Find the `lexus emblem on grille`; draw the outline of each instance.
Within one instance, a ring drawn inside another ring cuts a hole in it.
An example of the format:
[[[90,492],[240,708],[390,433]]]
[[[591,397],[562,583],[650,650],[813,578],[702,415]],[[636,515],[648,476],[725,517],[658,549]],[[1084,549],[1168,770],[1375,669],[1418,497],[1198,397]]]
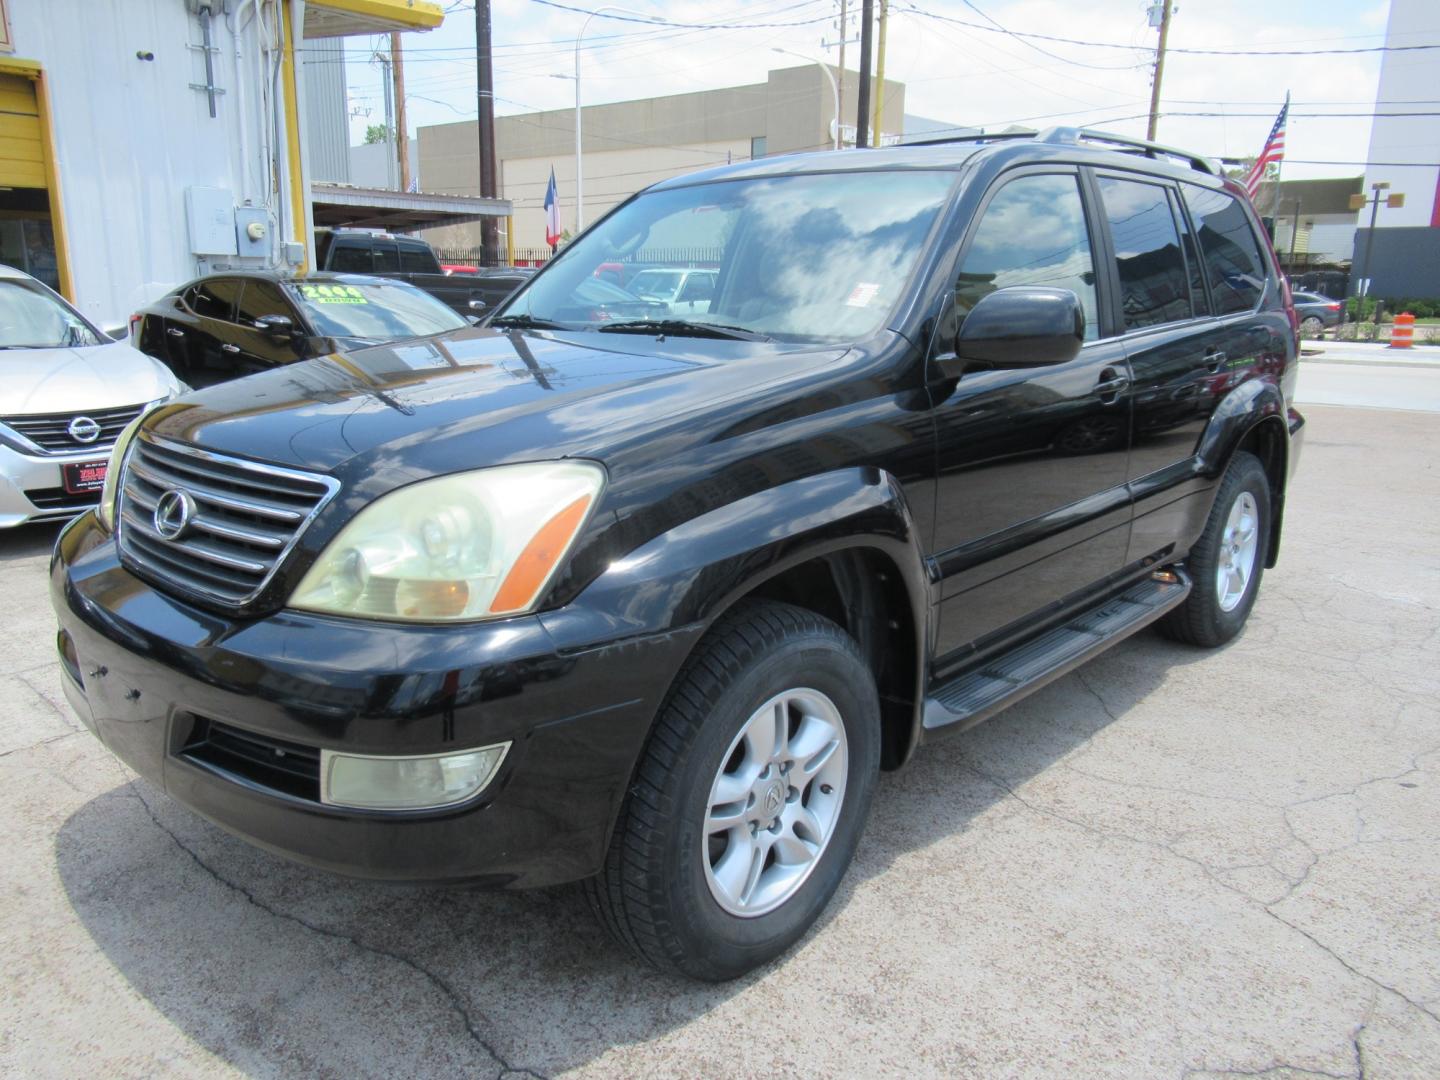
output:
[[[196,510],[196,505],[193,497],[183,490],[173,488],[165,491],[158,499],[153,513],[152,522],[156,533],[164,540],[173,542],[179,540],[188,530]]]
[[[87,416],[81,415],[75,417],[70,423],[67,430],[71,438],[77,442],[87,444],[95,442],[101,434],[101,426],[97,421]]]

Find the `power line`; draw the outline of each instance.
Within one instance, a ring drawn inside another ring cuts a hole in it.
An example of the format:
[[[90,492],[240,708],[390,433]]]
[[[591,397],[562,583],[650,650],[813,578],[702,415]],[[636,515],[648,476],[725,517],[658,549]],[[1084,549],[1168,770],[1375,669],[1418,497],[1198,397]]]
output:
[[[1169,52],[1192,55],[1248,57],[1253,56],[1307,56],[1399,52],[1440,49],[1440,42],[1428,44],[1408,45],[1389,45],[1335,49],[1253,50],[1184,48],[1169,48]],[[1092,41],[1036,33],[1006,30],[950,16],[941,15],[912,5],[898,10],[903,10],[935,20],[991,33],[1001,33],[1021,39],[1032,39],[1093,48],[1120,49],[1134,51],[1141,47],[1134,45]],[[533,0],[533,2],[560,6],[552,0]]]
[[[531,0],[536,4],[580,14],[631,23],[651,24],[659,26],[700,30],[757,29],[806,26],[831,21],[831,14],[801,20],[781,22],[731,23],[689,23],[673,21],[659,17],[648,18],[623,15],[604,10],[596,10],[560,3],[555,0]]]

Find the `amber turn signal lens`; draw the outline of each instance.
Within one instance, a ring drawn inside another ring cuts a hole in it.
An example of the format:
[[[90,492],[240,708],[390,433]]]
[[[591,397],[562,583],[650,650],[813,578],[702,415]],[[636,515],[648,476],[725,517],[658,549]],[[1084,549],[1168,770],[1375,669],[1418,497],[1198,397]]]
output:
[[[590,496],[582,496],[553,516],[531,539],[513,565],[490,606],[490,612],[497,614],[522,610],[530,605],[569,545],[584,518],[592,500]]]
[[[399,615],[409,618],[452,618],[462,614],[469,597],[469,586],[463,581],[439,581],[409,580],[399,583],[396,592],[396,604]]]

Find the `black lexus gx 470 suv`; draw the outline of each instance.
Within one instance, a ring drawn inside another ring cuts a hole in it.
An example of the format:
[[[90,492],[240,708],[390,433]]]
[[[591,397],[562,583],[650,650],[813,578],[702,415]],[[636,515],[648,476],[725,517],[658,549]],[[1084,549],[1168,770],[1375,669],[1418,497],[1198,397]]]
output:
[[[1244,192],[1202,157],[1097,133],[1057,128],[1037,135],[769,158],[668,179],[631,197],[580,235],[480,326],[298,364],[178,397],[132,423],[114,449],[102,502],[59,536],[50,574],[67,696],[84,721],[116,756],[181,803],[251,843],[317,868],[374,879],[535,887],[582,880],[601,921],[646,962],[706,980],[730,979],[777,956],[814,924],[851,862],[881,770],[901,768],[926,740],[967,729],[1148,624],[1194,646],[1218,646],[1240,632],[1276,553],[1303,422],[1291,402],[1297,372],[1296,319],[1270,244]],[[670,302],[639,299],[615,283],[616,270],[705,268],[706,289]]]

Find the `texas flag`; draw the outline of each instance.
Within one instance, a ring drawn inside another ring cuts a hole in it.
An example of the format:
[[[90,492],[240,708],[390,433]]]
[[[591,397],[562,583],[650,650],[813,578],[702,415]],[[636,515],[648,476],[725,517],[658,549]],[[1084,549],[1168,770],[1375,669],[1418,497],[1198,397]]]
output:
[[[557,245],[561,237],[560,219],[556,181],[554,170],[552,166],[544,201],[544,206],[546,218],[546,244],[553,248]]]

